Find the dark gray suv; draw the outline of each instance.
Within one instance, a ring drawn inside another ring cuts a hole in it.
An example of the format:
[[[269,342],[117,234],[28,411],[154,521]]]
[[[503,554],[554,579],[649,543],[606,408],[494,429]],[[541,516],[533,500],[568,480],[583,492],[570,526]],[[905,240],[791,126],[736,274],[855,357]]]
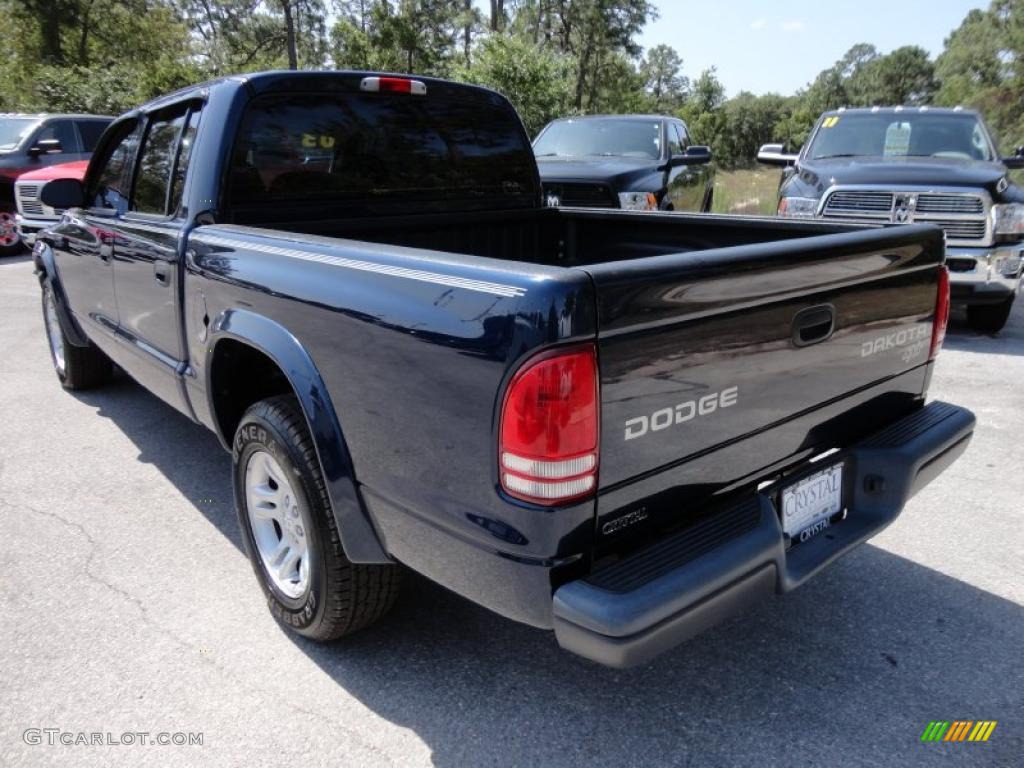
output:
[[[0,256],[18,252],[21,246],[15,220],[14,182],[20,174],[48,165],[88,159],[105,128],[112,121],[112,117],[78,114],[20,114],[0,113]]]

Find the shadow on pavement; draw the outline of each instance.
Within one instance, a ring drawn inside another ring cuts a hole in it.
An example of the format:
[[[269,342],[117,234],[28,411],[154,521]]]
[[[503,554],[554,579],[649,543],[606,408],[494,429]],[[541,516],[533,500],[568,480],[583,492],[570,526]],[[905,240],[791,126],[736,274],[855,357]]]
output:
[[[662,656],[647,667],[625,671],[607,670],[563,653],[550,634],[507,621],[411,573],[395,610],[379,624],[330,647],[287,636],[344,690],[380,716],[415,733],[430,749],[438,766],[677,765],[893,765],[938,764],[1010,766],[1024,753],[1024,655],[1024,609],[1019,605],[867,544],[791,595],[773,601]],[[213,436],[123,377],[106,390],[77,395],[115,423],[138,447],[140,461],[154,464],[189,499],[212,497],[224,501],[195,508],[241,551],[231,496],[230,459]],[[919,738],[929,720],[994,719],[1000,723],[986,744],[920,744]],[[1017,312],[1012,344],[1000,336],[999,352],[1021,354],[1021,314]],[[986,343],[953,334],[947,344]]]
[[[1006,326],[995,336],[985,335],[972,330],[967,324],[965,312],[961,309],[953,311],[944,345],[945,349],[967,352],[1002,355],[1024,355],[1024,298],[1018,298],[1015,302],[1014,309]]]
[[[1024,608],[867,544],[802,589],[698,637],[643,668],[618,672],[598,667],[560,651],[552,635],[503,620],[419,577],[412,577],[394,613],[379,625],[327,648],[296,638],[292,639],[343,688],[381,716],[416,733],[432,749],[435,766],[610,765],[914,765],[950,759],[965,765],[1011,765],[1024,750],[1021,639],[1024,635]],[[998,737],[968,753],[930,755],[918,739],[929,721],[937,719],[995,719],[1003,725]]]
[[[97,415],[113,420],[119,428],[138,448],[138,461],[154,465],[180,492],[183,498],[187,500],[244,554],[233,502],[230,457],[213,433],[182,415],[137,384],[125,374],[118,372],[114,382],[100,390],[72,392],[75,397],[97,410]],[[213,499],[213,503],[197,504],[196,499]]]

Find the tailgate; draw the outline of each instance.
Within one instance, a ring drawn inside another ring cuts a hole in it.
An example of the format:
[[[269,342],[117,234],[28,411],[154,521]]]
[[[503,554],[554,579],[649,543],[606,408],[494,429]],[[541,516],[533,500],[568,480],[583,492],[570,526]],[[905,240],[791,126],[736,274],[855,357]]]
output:
[[[587,266],[598,296],[602,423],[599,514],[621,510],[623,500],[637,495],[610,494],[631,481],[644,479],[644,495],[686,486],[712,492],[761,468],[777,466],[788,458],[840,445],[878,427],[872,421],[917,407],[925,386],[939,266],[944,256],[942,231],[929,227],[902,227],[848,232]],[[857,405],[875,417],[843,419],[845,413]],[[679,467],[690,469],[663,475],[670,480],[650,483],[652,474]],[[745,438],[749,448],[740,462],[735,445]]]

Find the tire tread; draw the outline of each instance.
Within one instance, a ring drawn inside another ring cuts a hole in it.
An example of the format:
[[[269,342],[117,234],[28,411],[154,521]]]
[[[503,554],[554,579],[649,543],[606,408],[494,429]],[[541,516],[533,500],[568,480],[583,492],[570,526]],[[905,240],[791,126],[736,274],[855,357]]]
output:
[[[312,478],[314,487],[307,491],[316,497],[309,499],[326,547],[325,558],[328,585],[323,619],[317,627],[303,633],[312,639],[324,642],[338,639],[374,623],[391,609],[399,592],[401,571],[398,565],[358,564],[350,562],[345,555],[314,445],[298,403],[292,395],[279,395],[259,402],[252,406],[241,420],[244,425],[251,416],[257,416],[276,426],[286,437],[302,464],[303,477]]]

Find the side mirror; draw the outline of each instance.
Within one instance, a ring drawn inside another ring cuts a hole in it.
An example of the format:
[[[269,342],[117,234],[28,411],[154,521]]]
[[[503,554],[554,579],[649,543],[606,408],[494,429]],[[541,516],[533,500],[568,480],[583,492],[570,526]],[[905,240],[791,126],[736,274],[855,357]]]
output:
[[[792,165],[796,162],[798,155],[785,153],[785,144],[764,144],[760,149],[757,156],[757,161],[764,164],[778,166],[785,166]]]
[[[710,147],[706,145],[692,145],[687,147],[682,155],[678,155],[673,158],[674,164],[687,165],[693,165],[706,164],[710,162],[712,158],[712,151]]]
[[[85,194],[82,182],[76,179],[57,179],[47,182],[41,189],[39,198],[44,205],[57,209],[65,209],[81,207],[85,204]]]
[[[1014,155],[1002,159],[1003,164],[1009,169],[1024,169],[1024,146],[1020,146],[1016,148]]]
[[[28,154],[34,157],[45,154],[55,154],[64,152],[60,139],[43,139],[36,142],[33,146],[28,149]]]

